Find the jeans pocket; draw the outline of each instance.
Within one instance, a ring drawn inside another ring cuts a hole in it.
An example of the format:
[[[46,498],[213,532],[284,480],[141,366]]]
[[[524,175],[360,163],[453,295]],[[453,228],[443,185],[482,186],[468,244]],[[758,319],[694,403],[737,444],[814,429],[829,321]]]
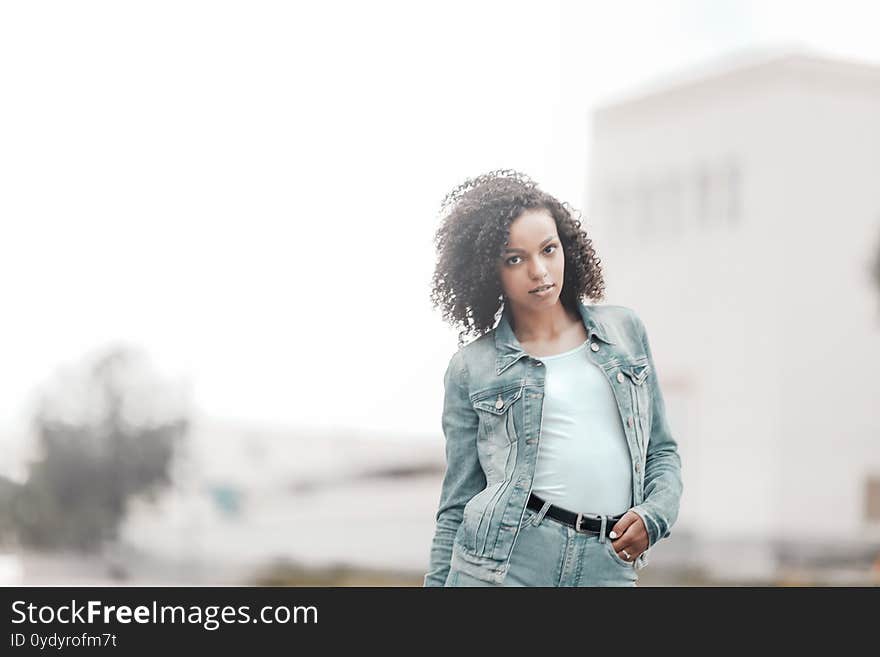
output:
[[[492,587],[498,585],[474,576],[458,569],[452,568],[445,584],[446,587]]]
[[[605,543],[607,551],[613,560],[618,564],[625,567],[630,568],[634,568],[633,563],[635,559],[631,561],[627,561],[617,554],[612,543],[611,539],[606,537]]]

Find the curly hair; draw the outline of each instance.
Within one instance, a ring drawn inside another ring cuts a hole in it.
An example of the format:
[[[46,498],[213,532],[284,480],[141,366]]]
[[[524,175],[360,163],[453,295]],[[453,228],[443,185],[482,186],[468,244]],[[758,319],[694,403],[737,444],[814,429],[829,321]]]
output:
[[[478,337],[492,329],[504,297],[498,270],[498,261],[509,238],[509,226],[526,209],[544,208],[553,216],[564,253],[565,270],[560,299],[565,307],[576,312],[577,301],[584,297],[601,301],[604,293],[604,282],[601,266],[591,241],[581,229],[580,213],[542,190],[525,174],[509,169],[499,169],[467,180],[446,195],[441,204],[441,225],[434,238],[438,254],[431,293],[432,307],[441,309],[444,320],[461,329],[459,333],[459,346],[463,346],[466,335]]]

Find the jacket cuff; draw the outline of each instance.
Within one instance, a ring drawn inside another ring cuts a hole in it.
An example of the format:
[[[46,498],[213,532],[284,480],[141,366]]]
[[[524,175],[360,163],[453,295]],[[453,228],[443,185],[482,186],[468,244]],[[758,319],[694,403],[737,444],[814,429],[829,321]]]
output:
[[[648,510],[645,509],[645,505],[641,504],[629,509],[640,517],[645,526],[648,536],[648,549],[652,547],[659,539],[659,527]]]

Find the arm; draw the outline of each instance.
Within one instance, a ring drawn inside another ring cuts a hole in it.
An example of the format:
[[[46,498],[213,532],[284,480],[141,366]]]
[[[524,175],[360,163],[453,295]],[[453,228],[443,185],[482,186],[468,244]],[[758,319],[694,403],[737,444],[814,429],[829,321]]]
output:
[[[642,321],[634,313],[633,318],[647,355],[654,378],[651,406],[652,411],[651,428],[644,472],[644,482],[645,496],[643,502],[632,509],[642,518],[648,533],[648,547],[653,546],[657,541],[670,535],[670,528],[677,519],[683,487],[681,473],[681,462],[676,442],[671,434],[666,417],[665,407],[647,335]]]
[[[486,486],[485,475],[478,460],[477,443],[478,417],[469,399],[466,386],[467,372],[459,350],[451,359],[444,377],[445,394],[442,421],[443,432],[445,437],[447,466],[442,485],[438,510],[436,516],[436,528],[430,551],[430,565],[424,580],[424,586],[444,586],[450,565],[453,541],[463,518],[463,510],[466,503]]]

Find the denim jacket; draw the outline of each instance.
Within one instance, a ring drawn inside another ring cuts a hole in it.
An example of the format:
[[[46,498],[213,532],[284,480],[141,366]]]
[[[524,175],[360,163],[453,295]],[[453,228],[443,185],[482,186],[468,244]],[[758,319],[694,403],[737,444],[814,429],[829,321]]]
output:
[[[444,586],[451,566],[488,582],[503,583],[532,486],[541,432],[546,370],[539,358],[528,356],[513,333],[507,306],[494,329],[458,350],[450,360],[444,377],[445,393],[442,417],[447,466],[442,484],[428,571],[423,586]],[[647,530],[649,547],[632,564],[638,570],[648,564],[648,551],[657,541],[670,535],[670,529],[677,517],[682,492],[681,463],[676,443],[667,424],[665,408],[644,326],[632,309],[610,305],[578,305],[590,343],[598,345],[585,352],[603,372],[615,395],[631,458],[633,511],[641,517]]]

